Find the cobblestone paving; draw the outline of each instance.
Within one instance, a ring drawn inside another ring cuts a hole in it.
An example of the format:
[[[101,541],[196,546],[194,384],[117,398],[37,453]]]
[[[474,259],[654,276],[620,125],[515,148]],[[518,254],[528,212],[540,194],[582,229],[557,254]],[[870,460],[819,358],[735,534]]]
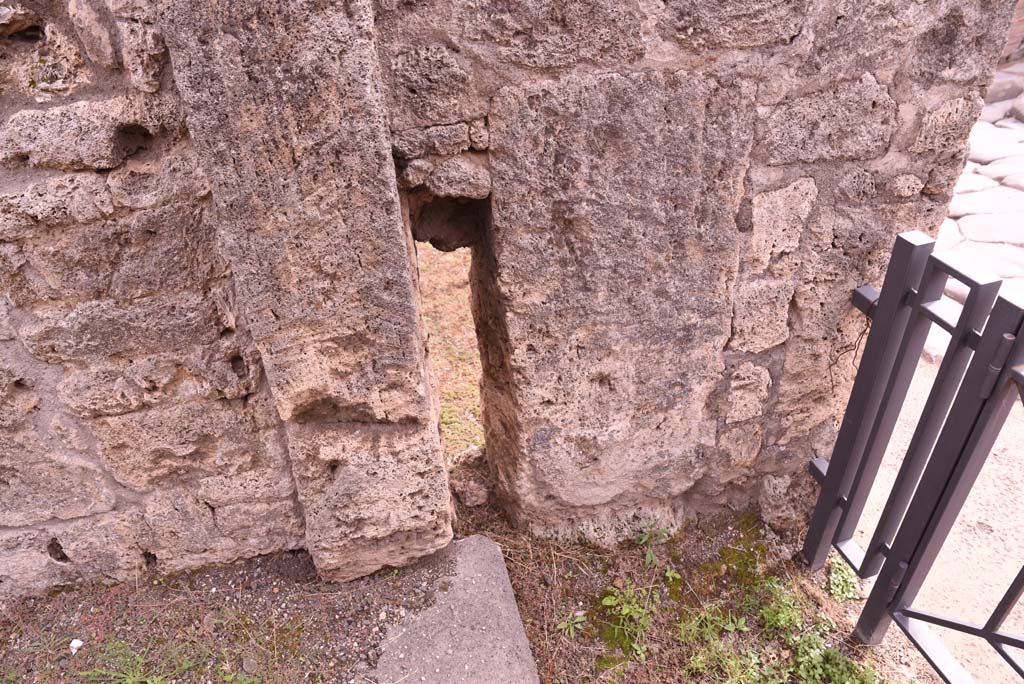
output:
[[[999,71],[989,92],[983,114],[971,132],[969,160],[955,188],[948,215],[940,230],[937,250],[948,250],[971,263],[972,269],[985,269],[1004,279],[1001,291],[1024,294],[1024,62]],[[946,293],[960,301],[966,296],[966,288],[952,282]]]

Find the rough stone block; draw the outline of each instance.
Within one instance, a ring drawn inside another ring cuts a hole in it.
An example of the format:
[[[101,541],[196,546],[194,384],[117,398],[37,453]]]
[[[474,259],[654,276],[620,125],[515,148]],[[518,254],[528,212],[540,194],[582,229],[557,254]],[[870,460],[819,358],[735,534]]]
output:
[[[858,80],[843,82],[825,90],[784,102],[773,108],[766,117],[764,146],[769,163],[773,165],[828,160],[865,160],[881,156],[886,150],[897,123],[897,106],[884,87],[871,74],[865,74]]]
[[[521,521],[538,531],[641,523],[636,518],[669,508],[711,464],[699,465],[710,416],[705,405],[723,365],[721,353],[730,332],[730,315],[720,304],[729,300],[737,246],[735,216],[752,115],[752,105],[741,87],[721,88],[695,75],[639,73],[577,76],[555,83],[502,91],[489,117],[494,253],[502,255],[492,267],[484,254],[474,258],[474,277],[486,296],[476,298],[477,320],[483,322],[485,427],[500,494]],[[489,308],[488,301],[502,301],[501,308]]]
[[[794,251],[799,245],[806,221],[817,197],[817,188],[812,178],[802,178],[781,189],[760,193],[752,199],[752,229],[750,247],[750,260],[753,267],[762,270],[768,266],[772,259],[781,254]]]
[[[760,352],[785,342],[789,335],[788,319],[790,302],[794,291],[793,283],[785,280],[768,279],[745,282],[737,286],[734,293],[734,316],[729,347],[741,351]]]
[[[111,510],[115,504],[115,494],[107,484],[101,470],[82,459],[53,448],[31,431],[24,429],[16,432],[0,431],[0,527],[13,527],[37,524],[56,519],[61,520],[81,517]]]
[[[691,49],[714,48],[746,48],[786,44],[799,34],[808,14],[807,0],[726,0],[711,3],[700,0],[667,0],[664,10],[666,17],[660,21],[663,33]]]

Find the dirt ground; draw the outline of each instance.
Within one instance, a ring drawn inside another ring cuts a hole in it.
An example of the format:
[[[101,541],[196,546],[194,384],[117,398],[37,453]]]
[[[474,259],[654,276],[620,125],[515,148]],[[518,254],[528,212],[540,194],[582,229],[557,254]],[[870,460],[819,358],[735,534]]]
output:
[[[659,530],[610,550],[587,545],[534,539],[512,528],[489,506],[468,508],[458,505],[457,535],[485,533],[501,545],[543,684],[722,682],[733,684],[932,682],[938,680],[898,633],[877,649],[861,649],[847,639],[860,602],[836,583],[830,571],[811,574],[791,560],[798,540],[778,540],[750,515],[725,516],[694,523],[673,536]],[[368,682],[388,625],[431,603],[430,581],[447,568],[444,554],[403,569],[387,569],[351,584],[331,585],[318,581],[307,553],[295,552],[169,577],[148,576],[117,586],[83,586],[0,607],[0,681],[25,683],[108,682],[115,684],[296,684],[303,682]],[[477,384],[479,365],[468,302],[468,252],[444,254],[419,244],[425,319],[430,330],[431,360],[442,393],[442,423],[449,457],[483,441]],[[73,639],[83,641],[76,654],[69,650]]]

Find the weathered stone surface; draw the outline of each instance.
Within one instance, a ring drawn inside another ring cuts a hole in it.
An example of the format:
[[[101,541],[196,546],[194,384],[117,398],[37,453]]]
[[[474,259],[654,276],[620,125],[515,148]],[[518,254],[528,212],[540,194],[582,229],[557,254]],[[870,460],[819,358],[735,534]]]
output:
[[[691,48],[745,48],[788,43],[799,34],[807,15],[807,0],[725,0],[721,2],[708,3],[701,0],[668,0],[665,4],[666,17],[663,21],[663,31],[669,36]]]
[[[966,155],[966,133],[978,115],[1011,5],[977,0],[757,0],[753,2],[497,0],[319,3],[308,0],[76,0],[0,10],[0,35],[6,36],[0,93],[0,518],[0,597],[91,579],[125,580],[147,565],[170,570],[306,546],[325,576],[342,580],[431,553],[451,537],[451,501],[419,307],[412,239],[474,250],[473,299],[482,357],[487,466],[462,464],[455,472],[455,492],[468,504],[490,499],[537,532],[615,540],[651,522],[671,526],[699,509],[754,505],[775,525],[791,524],[808,510],[806,458],[829,453],[866,322],[849,304],[850,290],[881,275],[894,233],[938,226]],[[1024,133],[1018,120],[1003,118],[974,135],[972,158],[991,162]],[[965,196],[1002,211],[1017,201],[980,187]],[[982,244],[976,259],[997,263]],[[1012,96],[1001,81],[987,92]]]
[[[107,68],[119,67],[120,57],[116,44],[116,35],[112,25],[113,19],[105,2],[101,0],[68,0],[68,13],[90,59]]]
[[[426,181],[427,186],[433,194],[439,197],[462,197],[476,199],[486,198],[491,192],[491,180],[490,175],[485,166],[479,161],[468,155],[461,155],[444,160],[435,166]]]
[[[484,325],[484,402],[489,456],[496,469],[497,486],[522,522],[539,531],[563,528],[579,514],[578,525],[617,524],[634,515],[671,517],[671,500],[689,488],[709,466],[701,457],[711,416],[703,408],[723,365],[721,351],[729,335],[730,312],[719,303],[727,300],[738,238],[733,223],[754,108],[741,88],[720,88],[698,76],[643,74],[578,76],[560,83],[502,91],[489,117],[495,254],[502,255],[491,273],[485,255],[474,260],[475,277],[501,294],[475,298],[477,320]],[[504,302],[500,308],[489,308],[488,300]]]
[[[729,405],[725,412],[725,423],[730,424],[744,421],[763,415],[764,405],[768,398],[771,379],[770,371],[766,368],[757,366],[747,360],[733,372],[730,383]]]
[[[781,189],[757,194],[752,201],[752,230],[750,248],[752,265],[763,269],[767,267],[771,260],[780,254],[794,251],[797,247],[804,229],[804,225],[817,197],[817,190],[813,178],[802,178]]]
[[[451,536],[449,499],[437,428],[436,408],[428,385],[406,230],[402,222],[373,38],[373,13],[368,1],[324,9],[311,2],[278,2],[259,7],[259,14],[282,21],[249,21],[257,10],[250,3],[230,1],[217,8],[189,0],[169,0],[162,5],[162,23],[194,138],[212,187],[220,245],[233,270],[254,339],[261,353],[278,413],[287,423],[289,457],[306,519],[306,543],[321,573],[336,579],[354,578],[387,564],[398,565],[446,544]],[[462,82],[462,71],[448,49],[409,53],[398,69],[400,82],[431,92]],[[317,26],[315,41],[289,30],[295,15],[306,16]],[[295,65],[289,79],[303,88],[280,88],[280,63]]]
[[[7,162],[25,162],[31,165],[62,169],[91,169],[102,170],[116,168],[129,156],[146,147],[150,139],[171,122],[173,112],[161,111],[160,107],[148,109],[130,98],[117,98],[110,101],[81,101],[47,109],[18,111],[11,116],[0,131],[0,160]]]
[[[884,87],[871,74],[865,74],[858,79],[837,84],[831,88],[782,103],[773,109],[766,122],[765,149],[770,165],[827,160],[845,160],[868,159],[881,155],[885,150],[896,126],[897,106]]]
[[[729,343],[730,348],[750,352],[760,352],[784,342],[789,336],[788,318],[790,301],[793,294],[793,285],[787,281],[770,279],[745,282],[738,286],[734,293],[734,314],[731,337]]]
[[[26,430],[15,432],[0,432],[0,526],[11,527],[37,524],[56,519],[62,520],[82,517],[111,510],[115,503],[114,493],[106,483],[100,470],[85,461],[49,448],[39,437]]]

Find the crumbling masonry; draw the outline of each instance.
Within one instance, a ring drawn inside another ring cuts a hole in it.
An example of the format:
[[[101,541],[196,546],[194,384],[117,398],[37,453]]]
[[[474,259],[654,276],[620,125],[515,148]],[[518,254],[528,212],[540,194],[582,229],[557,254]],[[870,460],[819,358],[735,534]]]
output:
[[[304,546],[328,578],[348,579],[425,555],[450,540],[452,512],[418,297],[414,239],[473,250],[474,311],[482,360],[487,453],[500,504],[513,520],[539,534],[575,534],[611,541],[649,522],[671,525],[703,509],[759,505],[764,518],[782,526],[804,514],[805,461],[829,452],[863,320],[848,304],[854,286],[878,278],[895,232],[938,227],[1012,12],[1012,0],[266,0],[27,0],[0,10],[0,597],[93,579],[123,580],[150,566],[169,571]]]

